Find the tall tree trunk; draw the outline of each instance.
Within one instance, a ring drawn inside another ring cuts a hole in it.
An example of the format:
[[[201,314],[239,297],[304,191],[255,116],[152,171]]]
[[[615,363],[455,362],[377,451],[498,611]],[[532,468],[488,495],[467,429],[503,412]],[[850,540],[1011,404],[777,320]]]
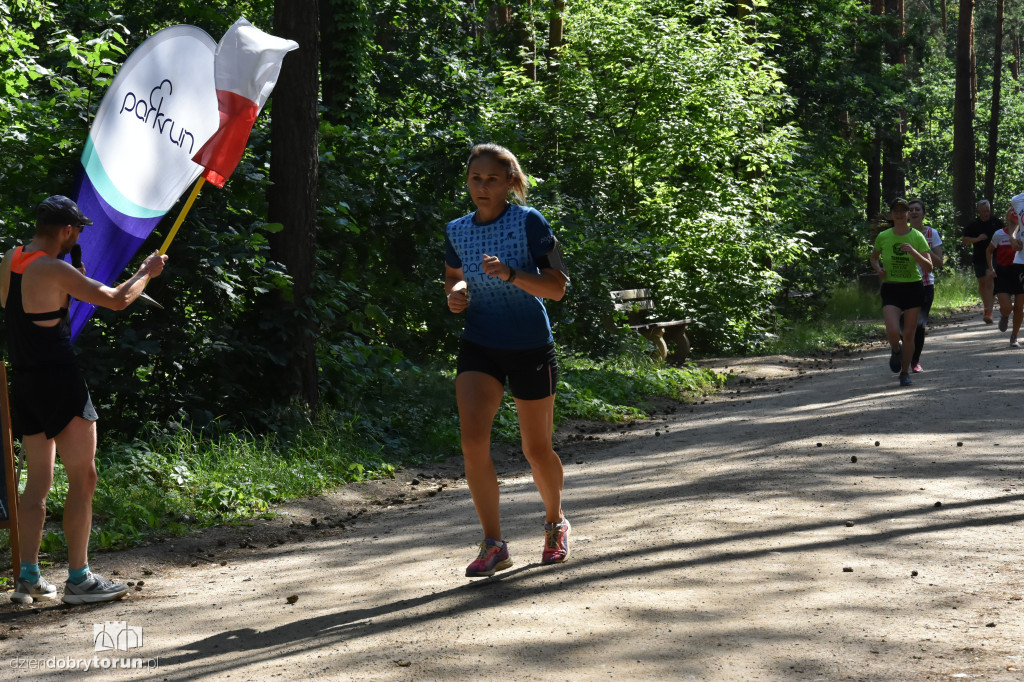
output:
[[[960,0],[955,57],[955,83],[953,129],[952,181],[953,201],[956,222],[963,228],[974,216],[975,168],[975,142],[972,111],[973,107],[971,85],[973,21],[974,0]]]
[[[868,220],[874,220],[881,212],[881,185],[882,163],[881,159],[882,153],[882,131],[876,126],[874,142],[869,146],[870,151],[867,162],[868,180],[868,188],[866,200],[866,216]]]
[[[301,46],[285,59],[274,97],[271,131],[271,185],[268,194],[270,220],[283,225],[284,229],[270,237],[272,258],[285,265],[293,281],[290,295],[280,296],[275,303],[281,316],[291,326],[281,331],[282,356],[288,359],[279,376],[278,394],[283,399],[300,398],[314,415],[319,400],[315,329],[308,314],[307,303],[313,279],[317,229],[319,62],[318,18],[317,0],[277,0],[274,11],[275,34],[294,40]]]
[[[549,27],[548,56],[549,71],[553,73],[557,73],[559,66],[559,54],[564,38],[564,25],[563,23],[566,4],[565,0],[552,0],[552,8],[550,16]]]
[[[977,113],[976,109],[978,98],[978,80],[977,57],[975,39],[973,16],[971,17],[970,38],[969,42],[970,46],[971,82],[971,111],[972,119],[976,117]]]
[[[984,196],[991,201],[994,197],[994,186],[998,147],[998,130],[1000,118],[1002,55],[1004,9],[1004,0],[996,0],[996,13],[993,76],[991,112],[989,128],[988,151],[984,185]]]
[[[947,29],[947,4],[946,0],[941,0],[941,23],[943,35],[944,35]]]
[[[320,60],[322,98],[325,114],[332,122],[357,121],[361,116],[360,99],[365,91],[366,71],[366,56],[369,51],[371,31],[371,19],[366,0],[318,0]]]
[[[1011,65],[1011,73],[1015,81],[1020,79],[1020,66],[1021,52],[1019,39],[1019,35],[1016,29],[1011,29],[1009,35],[1010,37],[1011,51],[1013,58]]]
[[[523,43],[526,53],[526,61],[524,66],[527,77],[534,81],[537,81],[538,74],[536,29],[533,11],[533,0],[529,0],[527,14],[523,24]]]
[[[883,133],[882,188],[882,195],[886,202],[905,194],[905,172],[903,152],[904,141],[905,111],[893,111],[893,117]],[[905,66],[906,62],[904,43],[905,22],[903,0],[886,0],[886,15],[891,17],[890,32],[890,47],[888,51],[888,62],[894,66]]]
[[[866,164],[867,168],[867,186],[865,212],[868,220],[874,220],[881,211],[882,151],[883,129],[877,125],[872,129],[873,137],[866,146],[867,152]],[[881,77],[881,60],[880,43],[873,40],[868,44],[864,45],[865,50],[866,70],[876,76]],[[872,14],[879,16],[885,14],[885,0],[869,0]]]

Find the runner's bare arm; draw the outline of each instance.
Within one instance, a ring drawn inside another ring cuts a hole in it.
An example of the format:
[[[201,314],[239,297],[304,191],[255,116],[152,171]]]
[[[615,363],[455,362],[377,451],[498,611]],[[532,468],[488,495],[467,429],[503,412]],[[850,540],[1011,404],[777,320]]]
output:
[[[65,261],[58,260],[51,264],[55,283],[63,290],[78,300],[114,310],[122,310],[132,303],[142,294],[148,280],[159,275],[162,271],[167,256],[153,252],[143,263],[133,276],[112,288],[86,276]]]

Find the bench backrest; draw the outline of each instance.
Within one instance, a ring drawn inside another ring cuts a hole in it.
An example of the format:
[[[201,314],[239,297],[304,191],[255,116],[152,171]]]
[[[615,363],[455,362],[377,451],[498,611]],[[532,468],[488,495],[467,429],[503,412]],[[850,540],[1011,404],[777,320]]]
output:
[[[638,310],[653,310],[654,304],[649,288],[640,288],[638,289],[632,289],[612,291],[610,293],[615,311],[630,312]]]

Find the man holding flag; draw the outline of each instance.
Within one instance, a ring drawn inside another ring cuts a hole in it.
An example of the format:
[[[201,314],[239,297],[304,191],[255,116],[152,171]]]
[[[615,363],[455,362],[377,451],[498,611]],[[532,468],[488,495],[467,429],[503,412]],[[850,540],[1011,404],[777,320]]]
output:
[[[56,599],[57,588],[41,577],[38,558],[46,512],[45,501],[52,484],[56,456],[59,452],[69,483],[63,520],[70,569],[62,601],[71,604],[85,604],[123,598],[128,588],[90,572],[87,553],[92,521],[92,501],[97,481],[95,465],[97,415],[72,348],[68,310],[71,297],[86,303],[122,311],[142,294],[148,280],[161,274],[167,257],[153,252],[131,278],[112,288],[91,278],[63,259],[73,251],[83,230],[93,223],[70,198],[57,195],[44,200],[36,209],[36,234],[29,244],[11,249],[0,264],[0,304],[4,307],[9,358],[12,366],[12,420],[16,436],[21,436],[29,475],[20,501],[19,532],[22,544],[22,561],[12,601],[23,603]]]

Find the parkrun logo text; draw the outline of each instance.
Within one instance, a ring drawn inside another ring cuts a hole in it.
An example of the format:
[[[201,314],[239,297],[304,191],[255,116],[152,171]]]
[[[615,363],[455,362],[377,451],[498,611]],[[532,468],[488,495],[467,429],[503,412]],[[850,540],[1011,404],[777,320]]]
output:
[[[180,148],[184,148],[187,142],[189,155],[193,153],[195,138],[190,132],[161,111],[165,101],[165,95],[169,98],[173,93],[173,83],[168,79],[163,79],[159,84],[151,89],[147,98],[141,97],[135,93],[130,91],[124,97],[119,114],[133,115],[160,135],[166,134],[168,141]]]

